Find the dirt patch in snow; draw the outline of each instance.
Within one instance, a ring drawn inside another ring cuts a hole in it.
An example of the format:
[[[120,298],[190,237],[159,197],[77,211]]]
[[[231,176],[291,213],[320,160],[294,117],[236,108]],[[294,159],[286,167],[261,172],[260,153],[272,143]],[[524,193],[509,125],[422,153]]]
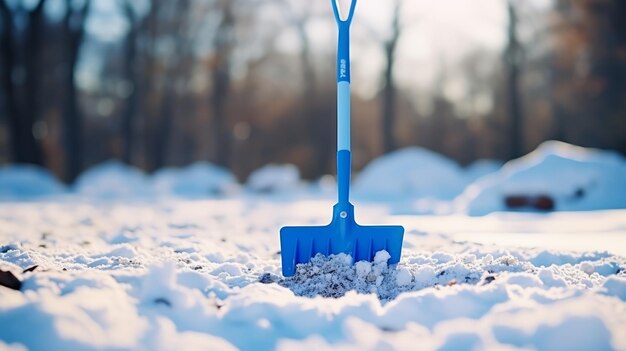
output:
[[[313,297],[317,296],[339,298],[351,290],[363,294],[375,294],[384,303],[396,298],[401,292],[415,291],[430,287],[444,287],[460,284],[488,284],[494,281],[500,272],[531,272],[536,271],[536,267],[526,261],[521,261],[515,257],[506,255],[496,258],[489,255],[479,258],[473,255],[458,256],[437,252],[429,256],[409,256],[398,265],[388,265],[390,255],[385,251],[379,251],[372,262],[362,261],[352,264],[352,258],[345,254],[325,256],[318,254],[308,263],[298,265],[296,273],[293,277],[285,278],[262,276],[261,281],[268,283],[273,281],[292,290],[297,296]]]

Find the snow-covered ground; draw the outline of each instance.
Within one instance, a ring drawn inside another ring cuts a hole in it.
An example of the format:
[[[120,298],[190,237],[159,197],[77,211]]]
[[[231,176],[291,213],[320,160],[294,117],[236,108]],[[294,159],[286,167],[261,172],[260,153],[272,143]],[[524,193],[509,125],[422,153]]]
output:
[[[300,182],[291,167],[273,166],[260,171],[245,185],[237,185],[227,171],[206,164],[149,176],[111,162],[84,174],[79,184],[67,190],[48,174],[36,170],[0,169],[0,270],[13,272],[23,283],[19,291],[0,286],[0,350],[323,350],[475,350],[626,350],[626,211],[615,202],[604,210],[568,212],[501,212],[501,201],[483,217],[459,210],[459,202],[472,203],[466,192],[454,201],[452,194],[427,193],[433,198],[419,206],[439,206],[417,216],[411,197],[387,194],[381,198],[356,191],[356,218],[362,224],[402,224],[406,230],[402,261],[396,266],[387,264],[388,254],[380,251],[374,261],[351,264],[347,256],[319,257],[299,267],[296,276],[286,279],[281,274],[278,231],[281,226],[328,223],[334,198],[325,180],[311,187]],[[463,180],[463,169],[453,165],[454,177],[493,194],[505,185],[513,167],[509,164],[482,179],[473,173]],[[589,189],[595,202],[594,189],[602,189],[606,163],[580,176],[600,184]],[[417,162],[420,154],[444,167],[447,162],[435,156],[415,150],[404,153]],[[23,190],[38,179],[41,193]],[[401,187],[411,187],[415,193],[422,191],[418,182],[407,182]],[[271,183],[271,179],[289,179],[289,186]],[[612,195],[619,201],[626,190],[617,188]],[[372,167],[369,181],[375,183],[377,170]],[[520,173],[534,165],[521,163]],[[613,187],[623,184],[613,178]],[[424,179],[436,183],[435,176]]]

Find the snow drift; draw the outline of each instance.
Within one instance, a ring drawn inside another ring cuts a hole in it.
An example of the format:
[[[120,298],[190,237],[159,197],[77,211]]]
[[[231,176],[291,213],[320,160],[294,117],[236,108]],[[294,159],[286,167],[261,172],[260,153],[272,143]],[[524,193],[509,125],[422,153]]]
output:
[[[224,168],[205,162],[198,162],[184,168],[165,168],[155,173],[152,180],[155,193],[161,195],[170,195],[189,198],[197,198],[219,196],[232,193],[238,188],[235,176],[230,172]]]
[[[148,177],[139,169],[125,164],[118,161],[109,161],[90,168],[81,174],[74,184],[74,188],[77,193],[84,196],[108,200],[120,198],[144,197],[150,194],[151,190],[148,184]]]
[[[626,159],[615,152],[584,148],[557,141],[548,141],[540,145],[536,150],[521,158],[508,162],[497,172],[481,178],[469,186],[455,201],[455,208],[471,215],[483,215],[496,211],[506,210],[504,198],[514,195],[531,196],[548,196],[555,202],[555,210],[572,211],[626,208]]]
[[[16,200],[25,199],[32,199],[47,196],[57,195],[65,191],[65,187],[46,169],[32,165],[12,165],[0,168],[0,199]]]
[[[469,184],[486,175],[491,174],[499,170],[502,166],[502,162],[496,160],[486,159],[480,159],[475,161],[465,168],[465,176]]]
[[[290,164],[281,165],[269,164],[258,169],[251,173],[248,178],[246,186],[250,190],[257,193],[276,193],[294,191],[298,190],[301,186],[300,175],[298,168],[294,165]]]
[[[354,191],[356,195],[377,198],[433,198],[441,200],[450,200],[462,192],[466,184],[466,179],[460,166],[453,161],[441,155],[423,148],[412,147],[396,151],[374,160],[363,169],[355,180]]]

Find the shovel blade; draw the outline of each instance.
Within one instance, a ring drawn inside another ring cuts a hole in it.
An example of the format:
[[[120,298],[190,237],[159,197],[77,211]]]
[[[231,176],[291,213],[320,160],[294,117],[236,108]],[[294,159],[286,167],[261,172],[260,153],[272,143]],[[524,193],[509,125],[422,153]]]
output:
[[[378,251],[385,250],[390,254],[389,264],[395,264],[399,262],[401,254],[404,230],[403,226],[363,226],[357,225],[355,229],[354,242],[354,249],[352,255],[355,261],[367,260],[368,261],[373,261],[375,255]]]
[[[295,274],[297,264],[309,262],[311,258],[319,253],[326,255],[344,253],[349,254],[356,261],[366,260],[372,261],[377,251],[386,250],[391,256],[388,262],[392,264],[398,263],[400,259],[404,229],[402,226],[361,226],[347,218],[340,220],[335,220],[327,226],[301,226],[283,227],[280,232],[282,267],[283,275],[287,277]]]
[[[312,226],[302,227],[295,226],[291,227],[283,227],[280,231],[282,270],[284,277],[295,275],[296,264],[307,262],[318,253],[328,255],[332,253],[331,243],[332,231],[330,226]]]

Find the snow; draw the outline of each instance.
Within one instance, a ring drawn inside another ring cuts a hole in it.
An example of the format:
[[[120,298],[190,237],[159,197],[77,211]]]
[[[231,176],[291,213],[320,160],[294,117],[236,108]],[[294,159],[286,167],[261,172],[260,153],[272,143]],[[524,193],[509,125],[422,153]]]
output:
[[[269,164],[258,169],[252,173],[250,175],[247,181],[247,188],[253,192],[262,193],[284,193],[298,190],[301,186],[299,169],[291,164],[279,165],[273,164]]]
[[[467,181],[461,167],[453,161],[443,156],[422,148],[410,147],[387,154],[373,161],[362,170],[355,180],[354,192],[357,196],[377,199],[405,197],[416,198],[431,198],[443,200],[450,200],[462,192],[465,187]]]
[[[455,205],[458,210],[472,215],[484,215],[491,212],[505,210],[504,199],[507,195],[521,195],[530,196],[547,195],[556,201],[556,210],[567,211],[578,211],[619,208],[626,208],[626,159],[617,153],[584,148],[556,141],[542,143],[536,150],[521,158],[506,163],[500,171],[481,178],[467,188],[455,201]]]
[[[74,185],[74,189],[78,194],[89,197],[107,200],[136,197],[145,197],[150,193],[150,189],[147,176],[137,168],[128,166],[118,161],[110,161],[93,167],[84,172],[76,181]]]
[[[390,254],[386,251],[383,250],[376,253],[374,257],[373,262],[375,265],[379,265],[386,264],[386,263],[390,258]]]
[[[374,348],[413,349],[418,338],[422,349],[464,349],[468,345],[491,349],[626,349],[626,338],[622,331],[626,325],[626,257],[611,253],[616,246],[623,245],[626,232],[626,210],[582,215],[567,212],[539,220],[537,214],[494,215],[484,217],[452,216],[388,216],[382,207],[372,204],[357,204],[357,215],[373,223],[400,223],[407,228],[402,260],[396,265],[388,265],[388,253],[378,252],[373,262],[352,263],[349,256],[316,257],[311,263],[300,265],[294,278],[281,277],[278,250],[278,228],[285,223],[324,223],[333,201],[301,198],[294,203],[243,196],[211,200],[159,199],[135,203],[94,201],[91,197],[0,204],[0,260],[3,269],[11,269],[25,282],[21,292],[0,288],[0,341],[15,348],[100,350],[243,349]],[[524,246],[514,241],[504,245],[487,245],[476,240],[458,240],[460,233],[474,227],[477,233],[503,230],[539,235],[549,241],[552,231],[568,219],[575,225],[559,229],[576,236],[576,230],[588,230],[598,237],[610,229],[622,236],[617,242],[605,243],[604,251],[548,249]],[[577,331],[579,343],[562,340],[569,330]],[[19,273],[31,265],[40,265],[34,272]]]
[[[166,196],[170,195],[187,198],[199,198],[228,195],[236,191],[238,187],[236,177],[227,170],[221,167],[216,166],[207,162],[198,162],[184,168],[165,168],[155,173],[152,180],[155,193]]]
[[[603,287],[606,291],[606,295],[617,297],[623,301],[626,301],[626,277],[621,277],[611,276],[604,282]]]
[[[480,159],[475,161],[465,168],[465,174],[468,184],[469,184],[486,175],[491,174],[499,170],[502,166],[502,162],[496,160],[484,159]]]
[[[116,200],[136,198],[149,198],[157,196],[169,196],[185,198],[201,198],[231,195],[236,194],[239,186],[233,174],[222,168],[206,162],[199,162],[183,168],[168,168],[160,170],[153,175],[147,175],[137,168],[126,165],[118,161],[108,161],[87,170],[78,178],[72,188],[75,194],[101,200]],[[15,165],[0,168],[0,199],[11,200],[24,200],[67,193],[67,189],[48,171],[39,167],[27,165]]]
[[[396,285],[401,287],[410,284],[413,278],[411,271],[406,268],[402,267],[401,267],[397,269],[396,274],[396,282],[395,280]]]
[[[0,200],[26,200],[55,195],[64,192],[64,187],[49,171],[37,166],[29,165],[13,165],[0,167]]]
[[[0,203],[0,270],[13,272],[24,284],[19,292],[0,286],[0,350],[318,350],[322,349],[449,350],[626,350],[626,206],[620,205],[623,159],[615,154],[549,142],[521,160],[512,161],[491,175],[497,164],[489,162],[464,169],[446,159],[420,149],[404,150],[381,159],[397,169],[384,177],[374,161],[360,177],[365,190],[380,188],[387,191],[374,196],[362,192],[355,202],[356,219],[362,224],[400,224],[406,228],[401,261],[390,265],[387,251],[376,252],[373,262],[353,262],[349,255],[316,256],[311,262],[299,265],[293,278],[281,275],[278,231],[283,224],[328,224],[335,193],[326,191],[327,179],[309,187],[289,165],[261,168],[241,192],[229,171],[202,163],[179,169],[162,170],[151,176],[113,161],[82,174],[73,194],[67,194],[52,176],[37,169],[19,185],[2,180],[20,179],[12,167],[0,169],[0,192],[7,194]],[[589,182],[579,206],[557,202],[558,213],[502,212],[502,205],[490,198],[497,191],[547,191],[558,200],[585,181]],[[467,191],[452,203],[453,192],[444,195],[445,179],[452,179],[459,188],[476,177],[473,187],[484,191],[488,214],[476,217]],[[429,210],[427,206],[460,205],[463,200],[467,207],[457,212]],[[422,203],[427,214],[415,215],[414,201],[421,195],[435,200]],[[420,179],[417,164],[429,165]],[[33,189],[57,189],[28,193],[30,181]],[[584,208],[620,208],[588,211]]]

